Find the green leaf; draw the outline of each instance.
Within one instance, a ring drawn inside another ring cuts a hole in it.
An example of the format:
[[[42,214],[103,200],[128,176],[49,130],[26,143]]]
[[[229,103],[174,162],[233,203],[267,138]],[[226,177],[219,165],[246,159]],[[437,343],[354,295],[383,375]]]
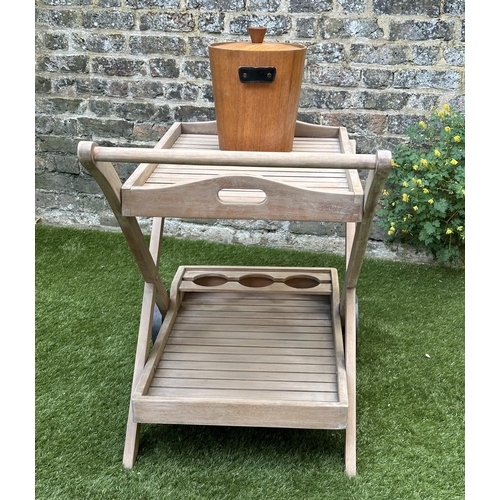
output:
[[[449,206],[449,202],[444,198],[442,198],[434,202],[434,209],[443,214],[445,214]]]
[[[423,226],[425,231],[427,235],[431,235],[435,233],[436,232],[436,228],[433,222],[427,221],[426,221]]]

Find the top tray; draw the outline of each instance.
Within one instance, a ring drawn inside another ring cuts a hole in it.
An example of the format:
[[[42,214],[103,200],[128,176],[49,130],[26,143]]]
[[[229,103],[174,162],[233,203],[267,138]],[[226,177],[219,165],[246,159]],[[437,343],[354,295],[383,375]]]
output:
[[[363,192],[357,171],[353,169],[296,166],[296,161],[291,165],[286,162],[295,153],[304,153],[304,163],[311,154],[322,153],[336,155],[353,154],[351,142],[344,127],[324,127],[298,123],[292,153],[266,153],[270,165],[227,165],[214,165],[210,158],[220,153],[216,126],[216,122],[198,123],[174,123],[155,148],[190,151],[205,154],[207,164],[174,163],[164,164],[142,163],[122,187],[122,214],[128,216],[148,216],[293,220],[311,220],[353,222],[362,220]],[[252,159],[252,152],[246,156]]]

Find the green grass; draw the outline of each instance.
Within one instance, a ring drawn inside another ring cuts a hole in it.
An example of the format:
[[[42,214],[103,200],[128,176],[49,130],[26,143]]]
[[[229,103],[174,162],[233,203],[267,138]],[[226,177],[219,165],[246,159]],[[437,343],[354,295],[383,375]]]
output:
[[[152,425],[143,425],[138,461],[132,470],[124,470],[121,464],[143,284],[139,271],[121,234],[43,226],[36,226],[36,498],[41,499],[273,499],[294,500],[333,499],[464,499],[464,405],[464,351],[464,271],[419,264],[407,264],[365,259],[359,284],[358,420],[358,474],[354,479],[344,476],[344,431]],[[344,267],[343,259],[333,255],[179,240],[166,238],[162,258],[161,272],[168,284],[179,265],[260,265]]]

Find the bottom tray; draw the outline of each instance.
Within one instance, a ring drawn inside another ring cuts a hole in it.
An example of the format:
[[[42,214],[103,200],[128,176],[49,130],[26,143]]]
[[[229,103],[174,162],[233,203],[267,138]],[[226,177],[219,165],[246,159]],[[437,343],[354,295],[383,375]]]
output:
[[[341,328],[338,313],[338,282],[336,269],[309,268],[198,267],[181,267],[174,279],[171,292],[172,302],[157,340],[132,399],[135,422],[267,426],[272,427],[345,428],[347,413],[347,394]]]

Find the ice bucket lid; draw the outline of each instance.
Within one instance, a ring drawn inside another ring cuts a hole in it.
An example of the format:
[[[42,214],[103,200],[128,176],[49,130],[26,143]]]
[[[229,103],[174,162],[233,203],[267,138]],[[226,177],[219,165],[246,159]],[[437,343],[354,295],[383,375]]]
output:
[[[274,42],[263,42],[264,37],[267,29],[263,27],[249,27],[248,30],[251,38],[251,42],[247,42],[243,41],[239,42],[221,42],[212,44],[211,47],[219,49],[235,51],[288,51],[305,50],[305,46],[298,44]]]

